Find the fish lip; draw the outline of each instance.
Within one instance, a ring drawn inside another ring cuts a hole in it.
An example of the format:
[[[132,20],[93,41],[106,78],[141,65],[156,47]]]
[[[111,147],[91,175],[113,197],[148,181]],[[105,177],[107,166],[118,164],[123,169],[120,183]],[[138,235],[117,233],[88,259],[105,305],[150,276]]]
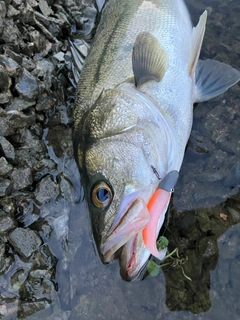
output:
[[[137,281],[142,279],[142,272],[144,271],[150,255],[150,253],[146,247],[145,246],[142,238],[142,234],[138,233],[123,246],[122,249],[120,259],[120,274],[123,280],[127,281],[128,282],[133,281]],[[138,251],[141,251],[141,255],[143,256],[143,260],[142,258],[141,261],[137,261],[138,253]],[[143,246],[137,249],[137,244],[139,240],[140,239]]]

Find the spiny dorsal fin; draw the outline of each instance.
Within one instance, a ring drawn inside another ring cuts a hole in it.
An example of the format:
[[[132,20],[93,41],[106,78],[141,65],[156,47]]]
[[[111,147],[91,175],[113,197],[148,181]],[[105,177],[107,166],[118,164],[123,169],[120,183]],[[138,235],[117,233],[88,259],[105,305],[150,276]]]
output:
[[[200,53],[204,36],[206,26],[207,16],[207,11],[205,10],[201,16],[197,25],[197,26],[193,28],[192,32],[191,43],[191,53],[189,65],[189,73],[192,78],[195,72]]]
[[[132,61],[133,71],[135,79],[135,85],[138,86],[149,80],[155,80],[159,82],[163,77],[166,71],[167,57],[166,53],[156,38],[151,34],[147,32],[141,32],[137,37],[133,48]]]

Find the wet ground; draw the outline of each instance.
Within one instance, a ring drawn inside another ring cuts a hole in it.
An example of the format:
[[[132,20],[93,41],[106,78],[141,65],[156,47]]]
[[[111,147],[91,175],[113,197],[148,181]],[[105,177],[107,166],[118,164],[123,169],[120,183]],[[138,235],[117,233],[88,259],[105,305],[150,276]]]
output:
[[[240,319],[240,250],[240,195],[239,191],[240,177],[240,87],[236,85],[223,95],[209,102],[200,104],[195,108],[193,129],[171,205],[168,227],[164,235],[170,240],[169,251],[178,248],[178,254],[168,259],[156,277],[146,276],[142,282],[125,283],[120,279],[118,261],[106,266],[101,264],[94,248],[86,207],[76,165],[73,159],[71,133],[74,90],[71,81],[69,58],[70,54],[67,39],[79,37],[91,38],[97,11],[94,1],[8,0],[0,2],[0,318],[5,320],[26,318],[31,319],[114,319],[148,320],[184,319],[211,320]],[[195,25],[201,12],[207,7],[209,16],[201,57],[215,59],[228,63],[240,70],[240,9],[239,0],[187,0]]]

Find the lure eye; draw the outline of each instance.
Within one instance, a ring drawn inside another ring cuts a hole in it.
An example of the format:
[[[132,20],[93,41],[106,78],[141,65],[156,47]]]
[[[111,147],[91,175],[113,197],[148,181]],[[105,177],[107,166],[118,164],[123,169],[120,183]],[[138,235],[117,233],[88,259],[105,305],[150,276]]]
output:
[[[97,183],[92,190],[92,195],[91,193],[92,199],[92,201],[95,206],[102,209],[106,208],[112,201],[113,195],[111,190],[109,186],[104,182],[99,182],[101,183]]]

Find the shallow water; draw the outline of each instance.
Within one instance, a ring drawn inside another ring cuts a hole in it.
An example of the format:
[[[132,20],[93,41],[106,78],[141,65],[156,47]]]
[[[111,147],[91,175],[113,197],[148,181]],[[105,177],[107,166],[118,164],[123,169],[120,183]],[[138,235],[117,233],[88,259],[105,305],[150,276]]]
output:
[[[240,295],[239,290],[240,280],[240,195],[239,191],[240,171],[240,88],[238,84],[225,94],[209,102],[200,104],[195,108],[193,129],[187,149],[177,186],[172,200],[168,227],[165,234],[170,241],[170,251],[178,247],[180,255],[167,260],[170,264],[162,269],[157,277],[148,276],[142,281],[127,283],[120,279],[118,260],[109,265],[102,265],[94,248],[86,206],[83,197],[83,192],[79,182],[79,174],[72,156],[70,136],[72,130],[67,126],[59,139],[50,139],[53,126],[45,131],[44,139],[51,157],[57,164],[57,170],[51,173],[55,178],[61,171],[73,186],[75,191],[65,188],[64,198],[47,203],[40,208],[41,216],[54,228],[50,237],[42,236],[54,255],[58,258],[55,281],[58,289],[51,302],[45,310],[30,315],[27,319],[40,319],[40,317],[51,319],[99,319],[160,320],[207,319],[211,320],[240,319]],[[201,57],[215,59],[228,63],[240,70],[240,9],[239,0],[232,1],[208,0],[188,0],[187,3],[195,24],[203,9],[208,8],[209,16]],[[6,299],[9,309],[14,309],[2,319],[15,319],[22,316],[17,312],[17,303]],[[65,153],[58,152],[59,144],[65,146]],[[25,216],[25,226],[31,223],[31,217]],[[64,117],[67,111],[63,108],[60,113]],[[5,276],[11,277],[11,269]]]

